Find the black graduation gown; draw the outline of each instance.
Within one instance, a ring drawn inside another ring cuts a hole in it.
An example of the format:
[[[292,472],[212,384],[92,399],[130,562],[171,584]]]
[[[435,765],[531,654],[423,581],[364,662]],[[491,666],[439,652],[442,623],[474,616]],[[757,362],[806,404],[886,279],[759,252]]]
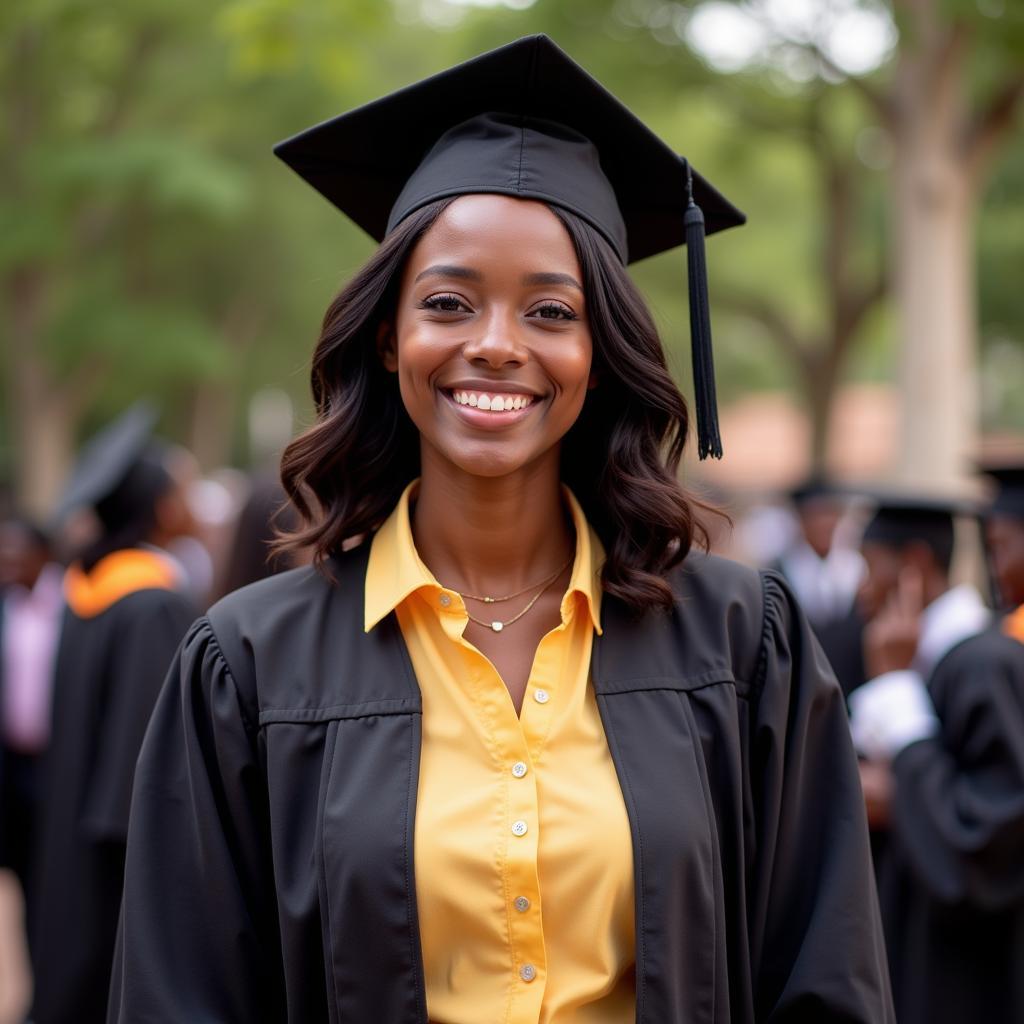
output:
[[[44,764],[44,785],[38,845],[38,882],[30,915],[35,983],[34,1024],[96,1024],[105,1020],[123,877],[124,854],[134,766],[152,708],[175,652],[196,611],[178,592],[146,588],[124,596],[95,617],[83,618],[66,609],[56,662],[51,745]]]
[[[889,844],[879,878],[899,1024],[960,1024],[977,1021],[986,1024],[1018,1024],[1024,1020],[1024,646],[993,629],[958,645],[938,664],[927,684],[942,726],[938,737],[913,744],[898,755],[893,765],[896,784]]]
[[[333,561],[336,587],[305,567],[230,594],[191,629],[159,700],[140,757],[132,808],[122,922],[112,984],[110,1021],[329,1024],[426,1024],[412,849],[420,743],[421,696],[394,614],[362,633],[366,545]],[[780,578],[708,556],[691,556],[671,578],[679,599],[673,612],[634,617],[611,597],[603,603],[604,636],[595,640],[591,675],[632,828],[635,870],[637,1014],[639,1024],[742,1024],[755,1021],[878,1024],[893,1020],[863,805],[842,696],[805,622]]]

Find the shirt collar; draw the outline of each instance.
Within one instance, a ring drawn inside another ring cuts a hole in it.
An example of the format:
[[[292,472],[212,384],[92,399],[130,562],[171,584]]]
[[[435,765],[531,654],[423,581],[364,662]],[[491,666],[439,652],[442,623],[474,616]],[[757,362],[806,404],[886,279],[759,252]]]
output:
[[[423,588],[439,590],[443,589],[416,551],[410,521],[410,498],[418,483],[417,479],[408,485],[391,514],[372,539],[365,581],[364,610],[364,629],[368,632],[412,594]],[[563,486],[563,493],[573,521],[576,537],[576,549],[571,577],[561,608],[563,619],[568,616],[573,595],[577,592],[584,598],[594,629],[601,634],[600,616],[601,594],[600,573],[606,555],[600,540],[587,521],[581,506],[568,488]]]

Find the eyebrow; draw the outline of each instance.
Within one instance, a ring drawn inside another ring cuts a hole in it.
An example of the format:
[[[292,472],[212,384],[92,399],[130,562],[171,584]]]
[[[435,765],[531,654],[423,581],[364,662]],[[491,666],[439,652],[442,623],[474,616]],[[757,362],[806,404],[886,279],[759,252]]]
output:
[[[544,272],[525,275],[522,280],[522,284],[530,286],[535,285],[565,285],[576,289],[582,292],[584,288],[575,278],[568,274]]]
[[[478,271],[468,268],[455,265],[434,265],[421,272],[415,279],[414,284],[429,276],[453,277],[468,280],[478,281],[482,280],[482,275]]]
[[[481,281],[484,276],[478,271],[464,266],[439,264],[427,268],[415,277],[415,284],[430,276],[458,278],[464,280]],[[572,287],[582,292],[584,288],[575,278],[568,274],[548,272],[539,272],[526,275],[522,278],[522,283],[527,286],[544,285],[563,285]]]

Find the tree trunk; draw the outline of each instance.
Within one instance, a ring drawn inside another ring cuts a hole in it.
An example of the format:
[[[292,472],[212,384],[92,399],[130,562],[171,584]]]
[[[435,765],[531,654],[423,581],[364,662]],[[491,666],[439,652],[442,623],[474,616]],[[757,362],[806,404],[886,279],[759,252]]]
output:
[[[973,260],[975,191],[962,163],[961,132],[964,122],[966,41],[959,28],[942,24],[935,0],[915,0],[913,31],[902,52],[896,71],[893,113],[894,163],[891,185],[895,293],[900,347],[899,383],[903,404],[903,420],[896,469],[902,482],[920,488],[948,488],[964,479],[977,434],[975,368],[977,337]]]
[[[15,461],[16,497],[23,511],[43,521],[51,516],[71,465],[74,448],[74,425],[77,408],[59,400],[59,390],[46,362],[40,333],[45,304],[45,279],[43,271],[26,269],[9,276],[8,307],[10,311],[9,344],[7,357],[9,390],[7,405],[16,456]]]
[[[228,464],[231,460],[233,437],[232,426],[237,403],[237,388],[224,380],[203,380],[194,386],[189,429],[189,447],[205,472]]]

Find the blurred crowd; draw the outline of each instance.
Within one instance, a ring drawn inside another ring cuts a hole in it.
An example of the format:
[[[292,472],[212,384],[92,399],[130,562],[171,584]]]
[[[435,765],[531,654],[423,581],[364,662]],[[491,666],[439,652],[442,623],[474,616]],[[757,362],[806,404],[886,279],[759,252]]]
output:
[[[858,753],[900,1021],[909,1024],[925,1020],[918,988],[941,989],[944,977],[977,975],[972,1006],[952,1008],[951,1020],[990,1020],[1013,998],[1024,1014],[1024,997],[1006,990],[1024,935],[1024,610],[1024,460],[982,472],[985,500],[848,486],[817,476],[789,492],[751,501],[729,528],[714,526],[714,548],[778,572],[799,599],[848,699],[852,734]],[[203,476],[190,452],[154,439],[155,413],[140,404],[112,423],[85,447],[57,508],[43,521],[6,508],[0,527],[0,1024],[102,1020],[117,922],[132,775],[148,718],[173,652],[196,616],[225,593],[296,564],[271,556],[275,528],[293,526],[273,471],[247,476],[231,469]]]

